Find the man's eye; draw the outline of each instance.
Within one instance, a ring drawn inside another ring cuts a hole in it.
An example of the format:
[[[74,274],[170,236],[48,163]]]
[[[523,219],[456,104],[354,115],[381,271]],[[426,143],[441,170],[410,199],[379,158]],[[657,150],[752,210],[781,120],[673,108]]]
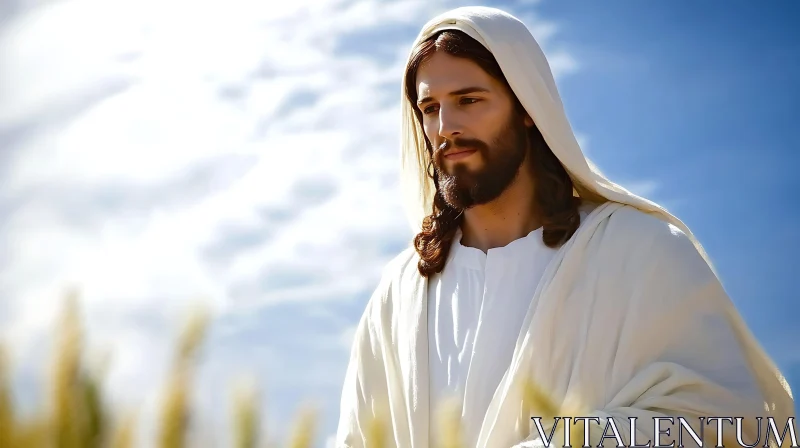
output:
[[[476,99],[477,98],[462,98],[461,102],[467,104],[471,104],[476,102],[480,100]]]

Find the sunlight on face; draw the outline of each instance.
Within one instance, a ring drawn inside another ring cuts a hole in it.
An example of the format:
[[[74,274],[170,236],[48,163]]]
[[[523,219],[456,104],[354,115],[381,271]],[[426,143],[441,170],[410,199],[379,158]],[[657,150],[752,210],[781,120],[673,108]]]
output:
[[[481,152],[469,147],[470,140],[487,147],[507,125],[513,110],[512,99],[502,84],[493,78],[478,65],[468,59],[455,57],[439,51],[422,64],[417,74],[418,107],[423,117],[423,127],[425,134],[435,151],[447,142],[448,148],[442,161],[446,170],[450,172],[455,164],[464,165],[473,170],[481,166],[484,162]],[[458,143],[463,141],[465,148],[453,143]]]
[[[464,209],[492,201],[505,191],[514,180],[527,154],[528,145],[526,120],[530,120],[515,111],[513,97],[506,86],[485,72],[480,66],[468,59],[455,57],[442,53],[435,54],[420,66],[416,79],[418,96],[417,106],[421,113],[424,131],[433,148],[432,160],[438,175],[439,190],[446,203],[457,209]]]

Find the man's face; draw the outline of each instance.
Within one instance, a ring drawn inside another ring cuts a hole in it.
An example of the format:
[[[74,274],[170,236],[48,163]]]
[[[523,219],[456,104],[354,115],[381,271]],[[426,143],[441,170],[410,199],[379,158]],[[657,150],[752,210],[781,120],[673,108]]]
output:
[[[432,158],[439,177],[439,190],[447,203],[458,210],[493,201],[511,184],[525,159],[527,151],[527,133],[526,122],[533,123],[515,112],[513,99],[505,87],[472,61],[437,52],[419,67],[416,80],[418,99],[417,107],[422,112],[424,132],[433,149]]]

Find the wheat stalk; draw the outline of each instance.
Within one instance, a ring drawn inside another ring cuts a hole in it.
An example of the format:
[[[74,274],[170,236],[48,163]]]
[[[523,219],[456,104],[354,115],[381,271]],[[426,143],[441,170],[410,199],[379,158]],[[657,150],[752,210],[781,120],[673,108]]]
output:
[[[10,447],[14,446],[15,436],[15,411],[13,405],[13,399],[10,384],[10,375],[8,372],[8,365],[5,350],[0,346],[0,447]]]
[[[438,428],[438,440],[435,441],[437,446],[443,448],[460,448],[464,447],[463,430],[461,423],[462,407],[461,401],[454,397],[442,401],[435,415],[435,421]]]
[[[159,447],[164,448],[185,448],[190,416],[190,390],[193,377],[193,362],[203,340],[207,329],[208,317],[204,311],[196,310],[190,317],[180,337],[177,350],[161,410],[161,430],[159,438]]]
[[[541,418],[542,429],[548,432],[554,425],[558,430],[558,426],[574,420],[566,420],[567,417],[571,419],[588,415],[587,409],[574,399],[565,401],[562,405],[558,405],[532,378],[528,378],[523,384],[523,407],[526,411],[525,415],[537,416]],[[569,430],[569,444],[573,446],[577,444],[583,444],[584,424],[581,420],[572,425]],[[566,441],[563,430],[553,432],[552,443],[557,446],[564,445]],[[556,421],[557,416],[561,418]]]
[[[255,387],[247,383],[241,382],[234,391],[233,400],[233,446],[236,448],[256,448],[259,436],[258,425],[259,418],[258,407],[257,392]]]
[[[67,295],[59,329],[60,343],[57,347],[51,380],[51,425],[54,446],[61,448],[89,448],[101,446],[105,430],[106,416],[97,379],[88,373],[82,364],[82,340],[77,291]]]
[[[290,437],[289,448],[311,448],[316,427],[317,420],[315,411],[309,407],[302,408],[294,425],[294,431]]]
[[[135,413],[130,413],[118,422],[110,441],[110,448],[133,448],[135,444],[136,418]]]

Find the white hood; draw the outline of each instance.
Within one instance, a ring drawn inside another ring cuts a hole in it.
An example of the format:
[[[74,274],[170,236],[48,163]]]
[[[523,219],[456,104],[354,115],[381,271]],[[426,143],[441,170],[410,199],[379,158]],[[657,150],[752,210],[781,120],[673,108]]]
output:
[[[657,215],[686,233],[709,264],[711,263],[702,247],[684,223],[654,202],[634,194],[605,177],[583,153],[569,123],[549,64],[539,45],[523,22],[502,10],[488,7],[461,7],[443,13],[426,23],[412,46],[412,50],[423,40],[439,31],[447,29],[461,30],[485,46],[495,57],[512,89],[541,132],[546,142],[568,172],[575,186],[575,194],[588,200],[602,202],[606,200],[628,204],[648,213]],[[405,207],[414,232],[419,232],[424,217],[431,214],[435,188],[426,171],[429,159],[423,131],[415,116],[413,106],[405,97],[405,75],[402,84],[402,152],[401,185]]]

